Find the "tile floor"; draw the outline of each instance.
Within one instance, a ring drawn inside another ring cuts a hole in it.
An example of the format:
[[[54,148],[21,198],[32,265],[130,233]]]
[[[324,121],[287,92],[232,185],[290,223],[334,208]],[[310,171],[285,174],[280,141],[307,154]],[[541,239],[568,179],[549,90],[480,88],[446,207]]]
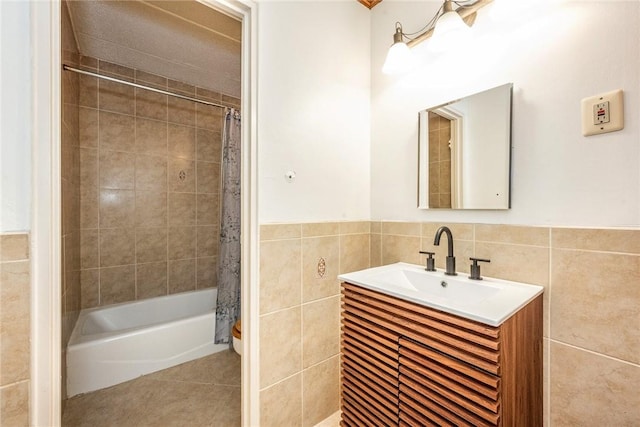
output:
[[[240,357],[234,352],[230,350],[217,353],[206,357],[129,381],[109,388],[67,399],[62,422],[62,427],[79,427],[83,426],[100,427],[125,427],[129,426],[144,427],[156,426],[161,427],[202,427],[207,426],[224,427],[239,426],[241,410],[240,367]]]

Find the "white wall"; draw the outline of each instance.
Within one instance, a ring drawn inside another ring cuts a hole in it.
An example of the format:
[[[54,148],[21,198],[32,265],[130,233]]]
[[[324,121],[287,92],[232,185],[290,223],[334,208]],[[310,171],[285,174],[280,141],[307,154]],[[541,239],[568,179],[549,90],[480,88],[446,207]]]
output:
[[[17,231],[26,231],[30,229],[31,167],[31,101],[30,70],[31,66],[30,55],[30,6],[28,2],[14,2],[0,1],[0,180],[0,232]]]
[[[326,2],[269,2],[259,4],[258,102],[259,200],[259,223],[369,219],[370,210],[369,186],[370,102],[370,12],[356,1]],[[293,183],[288,183],[283,176],[291,169],[298,175]]]
[[[500,0],[480,11],[474,27],[474,43],[462,55],[427,59],[414,73],[399,77],[385,76],[379,71],[391,41],[395,22],[401,21],[406,31],[417,31],[432,15],[440,3],[384,1],[372,10],[372,130],[371,211],[373,219],[501,223],[512,224],[592,226],[640,226],[640,30],[640,3],[633,1],[611,2],[537,2],[538,6],[526,8],[526,1],[510,2],[526,9],[520,14],[508,15],[513,21],[493,21],[490,15],[491,9],[497,7]],[[508,82],[514,82],[513,122],[512,209],[508,211],[424,211],[416,209],[417,143],[417,110]],[[582,98],[619,88],[625,90],[625,129],[619,132],[584,138],[580,129],[580,102]],[[426,42],[415,49],[426,57]]]

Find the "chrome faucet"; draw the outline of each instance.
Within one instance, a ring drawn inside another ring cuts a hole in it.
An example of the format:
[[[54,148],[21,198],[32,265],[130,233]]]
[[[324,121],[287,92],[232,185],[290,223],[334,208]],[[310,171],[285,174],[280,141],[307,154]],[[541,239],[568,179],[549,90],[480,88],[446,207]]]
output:
[[[436,232],[434,240],[434,245],[439,246],[441,236],[443,232],[447,235],[448,241],[448,254],[446,258],[446,269],[445,274],[454,276],[457,275],[455,268],[455,260],[453,246],[453,239],[451,231],[448,227],[442,225]]]

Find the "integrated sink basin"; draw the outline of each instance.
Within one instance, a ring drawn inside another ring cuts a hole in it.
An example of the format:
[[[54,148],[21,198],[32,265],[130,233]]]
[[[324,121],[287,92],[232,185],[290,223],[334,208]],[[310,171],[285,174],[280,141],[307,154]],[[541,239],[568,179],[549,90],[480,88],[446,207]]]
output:
[[[460,273],[456,276],[445,275],[443,270],[429,272],[422,266],[404,263],[397,263],[340,275],[340,280],[446,312],[497,327],[530,301],[543,292],[543,287],[534,285],[508,281],[486,277],[482,281],[469,279],[466,274]]]

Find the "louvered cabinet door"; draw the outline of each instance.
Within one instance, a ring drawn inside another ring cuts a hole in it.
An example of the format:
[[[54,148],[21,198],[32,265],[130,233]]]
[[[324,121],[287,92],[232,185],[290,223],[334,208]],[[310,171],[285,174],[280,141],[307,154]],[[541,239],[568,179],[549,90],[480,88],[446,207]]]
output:
[[[405,338],[400,338],[400,379],[400,417],[404,425],[417,426],[433,425],[444,426],[500,426],[500,378],[460,360],[429,347]]]
[[[356,287],[343,287],[343,308],[341,330],[341,394],[342,426],[387,426],[398,425],[398,382],[399,334],[384,326],[388,322],[386,314],[362,300],[362,296]]]

